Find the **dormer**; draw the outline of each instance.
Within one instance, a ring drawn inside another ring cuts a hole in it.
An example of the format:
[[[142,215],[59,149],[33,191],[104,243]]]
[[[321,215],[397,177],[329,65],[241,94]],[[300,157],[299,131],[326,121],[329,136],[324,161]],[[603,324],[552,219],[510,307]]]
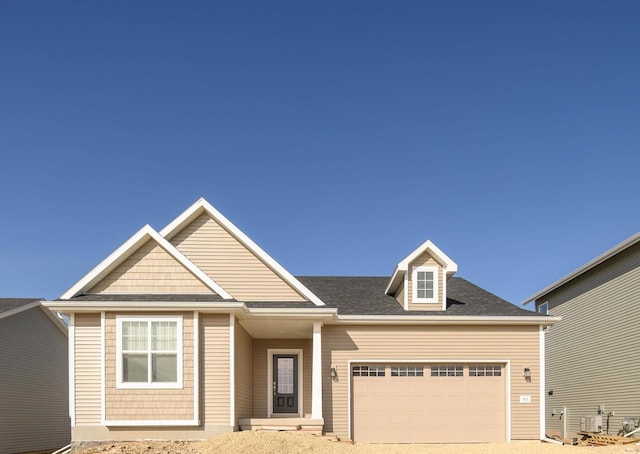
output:
[[[457,270],[457,264],[453,261],[429,240],[428,240],[397,264],[386,291],[387,294],[395,297],[405,310],[418,311],[446,311],[446,291],[447,281]]]

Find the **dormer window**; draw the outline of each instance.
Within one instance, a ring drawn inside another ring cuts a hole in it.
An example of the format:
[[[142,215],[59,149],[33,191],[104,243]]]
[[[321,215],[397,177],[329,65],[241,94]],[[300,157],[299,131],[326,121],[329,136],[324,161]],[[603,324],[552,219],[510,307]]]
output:
[[[438,294],[438,267],[415,267],[412,274],[413,288],[413,301],[419,303],[436,303]]]

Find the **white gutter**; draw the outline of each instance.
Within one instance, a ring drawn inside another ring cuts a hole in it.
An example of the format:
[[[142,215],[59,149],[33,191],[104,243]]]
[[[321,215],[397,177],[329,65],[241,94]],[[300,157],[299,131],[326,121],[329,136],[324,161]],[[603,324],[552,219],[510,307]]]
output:
[[[494,325],[498,324],[521,325],[551,325],[560,321],[562,317],[544,316],[455,316],[413,315],[409,316],[399,315],[338,315],[335,323],[350,324],[429,324],[447,325],[458,324]]]
[[[310,317],[317,318],[318,316],[331,317],[336,316],[338,312],[338,308],[248,308],[245,315],[250,316],[282,316],[284,315],[294,317]]]
[[[43,306],[62,313],[69,312],[86,312],[107,311],[111,310],[120,311],[159,310],[182,311],[218,312],[227,313],[247,310],[243,302],[195,302],[147,301],[48,301],[43,303]]]
[[[315,318],[321,317],[326,318],[334,318],[337,314],[338,308],[317,307],[313,308],[250,308],[243,302],[234,302],[206,301],[202,302],[184,301],[97,301],[78,300],[71,301],[47,301],[42,303],[44,307],[61,312],[77,312],[116,311],[127,312],[145,310],[180,311],[197,311],[205,313],[233,313],[237,315],[252,317],[285,316],[298,318],[302,317]]]

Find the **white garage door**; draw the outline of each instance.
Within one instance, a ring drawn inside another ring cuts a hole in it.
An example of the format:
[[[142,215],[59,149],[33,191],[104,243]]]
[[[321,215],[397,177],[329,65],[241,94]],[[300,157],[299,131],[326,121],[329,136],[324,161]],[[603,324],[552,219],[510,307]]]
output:
[[[486,365],[464,364],[424,364],[420,365],[394,364],[381,365],[364,364],[352,366],[352,391],[353,407],[352,420],[354,441],[374,443],[458,443],[506,441],[506,380],[504,366],[497,364]]]

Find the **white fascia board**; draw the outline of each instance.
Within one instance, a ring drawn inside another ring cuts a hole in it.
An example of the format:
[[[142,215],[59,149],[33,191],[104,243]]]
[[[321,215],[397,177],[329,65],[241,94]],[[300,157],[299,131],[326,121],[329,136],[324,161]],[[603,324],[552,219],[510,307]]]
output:
[[[173,257],[209,288],[225,299],[233,299],[228,293],[186,257],[176,248],[150,226],[148,224],[143,227],[73,286],[60,297],[62,299],[69,299],[84,292],[104,277],[127,258],[145,242],[150,239],[154,240]]]
[[[604,262],[614,256],[639,242],[640,242],[640,232],[638,232],[597,257],[558,280],[537,293],[524,300],[521,304],[526,305],[544,296],[560,287],[584,273]]]
[[[43,306],[49,309],[65,313],[91,312],[102,311],[124,311],[128,312],[146,310],[179,311],[197,311],[205,313],[220,313],[243,312],[247,309],[243,302],[193,302],[147,301],[48,301],[43,303]]]
[[[408,265],[421,254],[426,251],[430,252],[444,263],[446,272],[449,276],[457,272],[457,264],[452,260],[434,244],[429,240],[427,240],[417,248],[415,250],[399,263],[398,268],[405,271],[408,269]]]
[[[40,305],[40,301],[34,301],[34,302],[26,304],[4,312],[0,313],[0,319],[12,316],[21,312],[31,309]]]
[[[205,212],[213,219],[221,225],[246,247],[250,250],[271,269],[296,290],[310,301],[319,306],[324,306],[323,302],[297,279],[261,248],[221,213],[217,210],[208,202],[203,198],[201,198],[160,231],[160,235],[169,240],[186,224],[197,217],[200,213]]]
[[[82,278],[62,295],[60,299],[68,299],[80,293],[88,287],[101,276],[108,273],[126,258],[125,254],[143,242],[146,238],[151,227],[146,225],[137,232]]]
[[[448,278],[458,271],[458,265],[437,247],[434,243],[429,240],[427,240],[423,243],[406,257],[400,261],[394,270],[392,277],[385,292],[387,294],[396,289],[401,277],[403,277],[408,271],[409,264],[415,260],[420,255],[426,251],[428,251],[444,264],[444,270]]]
[[[280,317],[309,318],[333,318],[337,316],[338,310],[335,308],[258,308],[248,308],[244,317],[258,316],[263,317],[276,316]]]
[[[404,270],[404,272],[397,267],[394,271],[390,281],[385,291],[385,294],[390,294],[397,289],[398,285],[403,282],[403,278],[407,270]]]
[[[396,316],[382,315],[338,315],[336,319],[333,323],[340,324],[364,324],[397,325],[417,324],[424,325],[457,325],[461,324],[472,325],[542,325],[547,326],[552,325],[560,321],[562,317],[538,316],[505,316],[501,317],[495,316],[430,316],[426,315],[408,316],[400,315]]]

